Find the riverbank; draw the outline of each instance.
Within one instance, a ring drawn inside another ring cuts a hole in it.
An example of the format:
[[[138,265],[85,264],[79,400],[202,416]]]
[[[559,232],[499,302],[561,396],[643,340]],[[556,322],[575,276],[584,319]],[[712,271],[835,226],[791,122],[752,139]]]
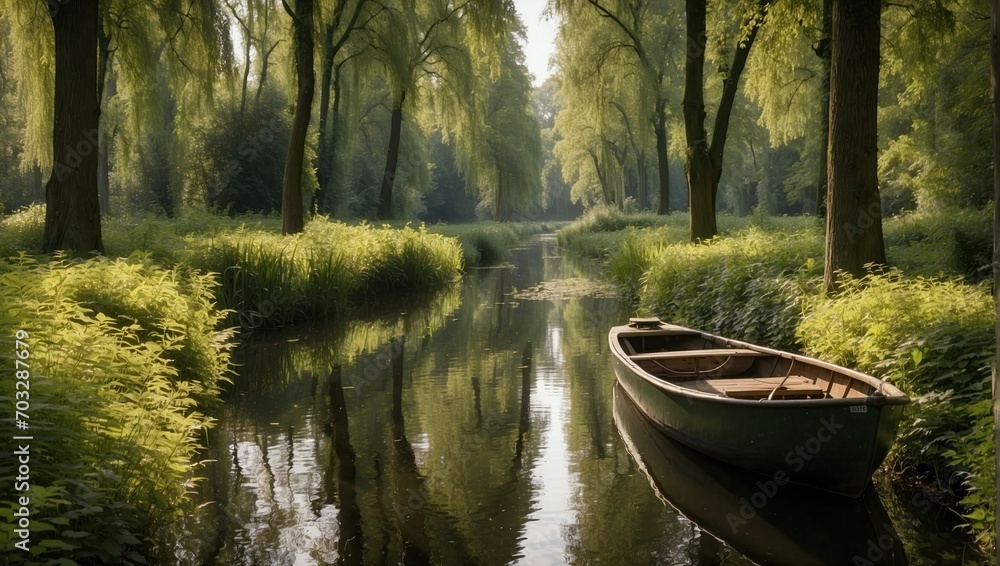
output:
[[[941,497],[958,501],[956,508],[981,547],[989,553],[994,548],[995,471],[991,412],[991,365],[994,359],[994,304],[988,283],[991,242],[989,214],[958,212],[933,216],[912,214],[885,222],[887,254],[893,269],[849,282],[838,296],[825,296],[821,291],[823,247],[822,231],[812,218],[719,218],[723,236],[707,245],[689,245],[683,216],[623,215],[607,209],[593,212],[559,233],[560,245],[586,255],[604,258],[607,273],[624,295],[633,297],[641,314],[656,315],[670,321],[774,347],[795,350],[869,373],[897,385],[914,399],[886,466],[891,472],[921,477]]]
[[[112,220],[105,225],[105,244],[110,258],[120,254],[128,259],[67,260],[30,253],[41,239],[44,208],[36,207],[2,219],[0,259],[0,346],[10,372],[18,355],[17,389],[0,392],[0,420],[27,423],[20,431],[30,451],[30,476],[18,498],[0,500],[0,544],[11,549],[24,530],[28,551],[7,556],[7,564],[38,563],[59,559],[108,563],[143,563],[151,548],[149,534],[180,515],[200,476],[192,458],[206,441],[205,430],[215,422],[208,414],[231,373],[230,350],[237,334],[322,317],[343,315],[354,305],[388,293],[436,291],[453,286],[467,262],[460,241],[425,227],[379,227],[313,220],[299,236],[281,237],[275,219],[256,217],[232,219],[197,213],[177,219]],[[517,232],[484,226],[458,229],[473,246]],[[14,478],[19,472],[14,461],[3,460],[0,475]],[[16,519],[22,508],[29,509],[28,529],[19,529]],[[497,259],[508,239],[489,252]]]

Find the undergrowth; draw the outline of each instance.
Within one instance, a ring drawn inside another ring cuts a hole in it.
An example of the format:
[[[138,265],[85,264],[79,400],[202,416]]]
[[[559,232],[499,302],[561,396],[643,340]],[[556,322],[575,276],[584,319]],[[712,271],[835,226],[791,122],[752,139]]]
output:
[[[183,512],[193,480],[192,465],[202,432],[212,421],[197,409],[200,400],[212,398],[230,368],[227,334],[216,331],[222,315],[211,306],[214,283],[210,278],[159,267],[141,259],[74,262],[58,259],[42,265],[26,255],[13,262],[0,262],[0,342],[5,372],[14,372],[15,337],[27,345],[26,368],[18,381],[29,385],[6,390],[0,398],[0,420],[13,423],[14,395],[31,407],[27,410],[30,459],[29,489],[16,495],[30,498],[30,553],[9,553],[5,558],[10,564],[144,563],[148,542],[144,537],[159,524]],[[14,530],[19,504],[13,497],[0,501],[0,545],[9,550],[18,537]],[[15,458],[0,459],[0,475],[8,479],[17,476]]]

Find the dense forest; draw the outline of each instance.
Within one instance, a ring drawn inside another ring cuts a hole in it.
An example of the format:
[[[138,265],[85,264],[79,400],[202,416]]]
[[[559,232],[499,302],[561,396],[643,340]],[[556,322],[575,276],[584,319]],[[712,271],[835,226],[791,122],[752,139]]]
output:
[[[272,0],[131,2],[98,2],[9,2],[5,7],[0,55],[2,110],[0,200],[8,212],[48,199],[96,226],[97,216],[144,212],[171,215],[192,206],[230,214],[283,212],[288,232],[300,228],[299,210],[342,218],[393,218],[453,221],[568,216],[597,203],[659,212],[692,208],[695,238],[711,237],[716,231],[713,213],[824,214],[830,121],[832,2],[775,2],[552,2],[548,9],[561,23],[552,76],[534,88],[520,46],[525,30],[507,2],[305,2],[292,6]],[[867,74],[878,72],[877,92],[848,89],[847,94],[868,97],[867,119],[851,98],[833,108],[849,108],[848,129],[879,148],[863,168],[885,217],[914,209],[983,208],[991,197],[989,169],[988,22],[986,2],[934,1],[890,4],[869,14]],[[64,34],[50,23],[89,17],[94,25],[72,26]],[[81,248],[100,248],[94,225]],[[50,233],[46,248],[75,246]],[[844,53],[846,70],[856,69],[855,55]],[[866,124],[878,129],[862,134],[856,126]]]
[[[0,251],[14,259],[0,261],[0,326],[13,341],[15,320],[29,320],[25,335],[80,324],[78,332],[55,333],[50,342],[96,365],[101,348],[129,347],[120,362],[125,390],[151,387],[127,367],[153,366],[159,394],[174,403],[167,428],[178,448],[163,463],[163,477],[134,481],[126,499],[108,475],[81,492],[60,483],[38,505],[128,500],[131,529],[113,539],[117,550],[81,542],[95,557],[133,558],[149,550],[138,541],[169,514],[167,500],[179,498],[200,438],[191,433],[211,420],[193,408],[212,406],[231,370],[228,356],[236,332],[343,313],[342,304],[363,302],[382,292],[447,288],[465,268],[502,257],[483,242],[542,230],[508,226],[584,218],[559,235],[562,246],[591,245],[591,254],[608,260],[611,278],[639,310],[678,317],[720,331],[899,376],[925,412],[904,425],[905,445],[892,461],[949,496],[981,550],[995,550],[996,475],[988,367],[995,357],[989,215],[995,187],[991,12],[999,3],[976,0],[547,0],[545,16],[559,22],[549,77],[534,77],[526,65],[527,26],[510,0],[0,0]],[[69,402],[85,379],[54,369],[54,380],[31,395],[70,404],[84,447],[94,440],[85,397]],[[843,314],[883,308],[884,319],[873,326]],[[105,417],[122,428],[135,415],[123,409]],[[468,232],[450,225],[492,221]],[[60,523],[76,526],[90,520],[83,514]],[[91,350],[82,335],[101,334]],[[941,335],[913,337],[932,326]],[[88,466],[103,455],[80,456]]]

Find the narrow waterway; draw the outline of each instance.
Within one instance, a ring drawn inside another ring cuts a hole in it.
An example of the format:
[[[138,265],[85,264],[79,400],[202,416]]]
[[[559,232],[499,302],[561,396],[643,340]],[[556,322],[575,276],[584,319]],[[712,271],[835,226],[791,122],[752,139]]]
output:
[[[954,517],[926,497],[881,485],[857,501],[786,487],[774,491],[762,479],[710,461],[659,436],[617,390],[606,343],[608,328],[629,318],[629,310],[580,266],[559,257],[554,236],[544,236],[513,252],[510,265],[473,271],[452,291],[404,302],[379,304],[367,315],[342,324],[306,326],[258,335],[236,353],[239,370],[209,437],[197,509],[179,523],[181,534],[171,552],[178,562],[196,564],[756,564],[961,564],[970,557],[953,529]]]

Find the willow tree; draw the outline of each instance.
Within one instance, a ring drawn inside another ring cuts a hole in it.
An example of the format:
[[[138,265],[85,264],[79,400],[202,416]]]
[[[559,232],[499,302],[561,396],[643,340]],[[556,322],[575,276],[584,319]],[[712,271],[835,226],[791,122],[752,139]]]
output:
[[[103,251],[98,190],[98,136],[101,112],[100,94],[103,84],[100,80],[98,54],[101,35],[106,33],[115,44],[121,64],[120,79],[125,85],[137,83],[144,73],[150,73],[150,55],[161,44],[165,59],[177,69],[183,68],[203,78],[210,76],[212,65],[220,58],[215,50],[217,36],[215,3],[211,0],[165,0],[137,3],[124,0],[82,0],[52,2],[0,0],[0,6],[12,21],[12,41],[17,46],[17,72],[31,104],[29,128],[26,137],[29,158],[52,167],[46,187],[46,215],[42,246],[44,251],[65,250],[78,255]],[[40,61],[54,60],[54,68],[36,64]],[[42,148],[38,140],[47,140],[50,149]],[[51,104],[52,112],[38,108]],[[54,81],[45,76],[54,71]]]
[[[498,59],[497,50],[488,48],[502,35],[516,15],[511,0],[467,0],[461,3],[450,0],[398,0],[389,11],[389,17],[383,18],[372,43],[377,58],[390,84],[391,96],[390,136],[380,191],[377,215],[383,219],[393,218],[392,198],[400,147],[402,122],[405,108],[419,108],[419,103],[432,93],[458,101],[469,100],[474,82],[472,51],[482,52],[496,67]],[[471,119],[464,118],[462,131],[475,122]]]
[[[706,22],[707,18],[707,0],[686,0],[687,52],[683,106],[687,152],[686,170],[689,192],[691,241],[709,240],[718,233],[715,213],[717,195],[729,125],[740,79],[763,18],[763,11],[768,1],[740,2],[731,7],[717,6],[719,10],[730,10],[741,23],[731,63],[720,60],[718,71],[722,81],[722,90],[714,118],[713,131],[710,139],[706,130],[707,114],[705,108],[705,77],[704,68],[708,43]]]
[[[794,167],[799,171],[794,191],[804,193],[806,188],[816,186],[817,200],[814,209],[819,216],[825,214],[829,104],[829,63],[830,43],[829,0],[823,0],[822,6],[811,0],[783,0],[769,6],[762,26],[755,41],[754,57],[749,59],[745,72],[745,92],[761,109],[760,124],[767,129],[772,147],[788,145],[801,139],[806,153],[800,154],[801,162]]]
[[[612,92],[589,97],[593,104],[606,104],[616,126],[624,129],[626,138],[616,151],[619,163],[625,151],[631,151],[636,161],[640,200],[646,191],[645,139],[651,135],[654,140],[658,174],[659,214],[669,213],[669,194],[668,121],[670,117],[670,92],[673,86],[670,81],[677,65],[674,59],[680,52],[680,34],[674,26],[680,19],[669,3],[656,1],[590,0],[556,0],[553,5],[571,23],[580,28],[599,28],[603,36],[588,34],[589,42],[579,37],[568,36],[559,48],[574,52],[568,56],[591,67]],[[586,77],[565,72],[569,85]],[[590,56],[580,57],[582,51],[590,51]],[[616,99],[633,99],[631,104]]]
[[[499,67],[495,73],[490,72],[487,56],[478,57],[481,63],[478,76],[482,84],[475,91],[480,97],[482,123],[478,135],[459,138],[465,142],[460,149],[460,168],[465,176],[467,187],[477,190],[481,199],[492,208],[494,221],[501,222],[514,210],[522,210],[537,200],[541,193],[542,150],[539,125],[531,107],[531,80],[518,39],[523,37],[523,28],[518,24],[509,26],[509,31],[491,48],[499,53]]]
[[[323,23],[321,77],[320,87],[319,128],[317,176],[318,187],[313,197],[312,208],[321,213],[326,211],[325,197],[333,180],[333,163],[336,158],[335,144],[342,137],[337,130],[342,103],[341,71],[349,61],[366,53],[367,49],[364,40],[352,42],[352,38],[364,32],[370,32],[374,21],[389,8],[373,0],[342,0],[333,5],[332,16]],[[348,48],[353,43],[358,45],[353,49]]]
[[[883,236],[877,170],[877,135],[881,0],[834,0],[832,15],[832,37],[830,107],[830,150],[824,284],[829,291],[834,288],[840,272],[862,277],[868,264],[884,264],[886,260]]]

